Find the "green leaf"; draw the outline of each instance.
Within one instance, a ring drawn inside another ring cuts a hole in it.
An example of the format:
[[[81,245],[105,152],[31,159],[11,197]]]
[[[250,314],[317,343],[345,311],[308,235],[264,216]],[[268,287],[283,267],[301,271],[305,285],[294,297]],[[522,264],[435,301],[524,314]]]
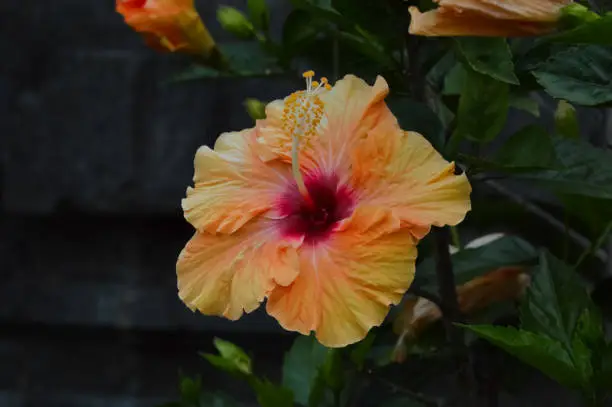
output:
[[[578,26],[598,20],[601,18],[596,12],[592,11],[587,7],[577,2],[561,8],[561,15],[558,22],[561,29],[565,29],[574,28]]]
[[[600,312],[590,300],[587,308],[583,310],[574,333],[572,353],[573,352],[575,363],[582,376],[585,383],[588,386],[596,385],[597,380],[596,374],[601,371],[602,365],[601,357],[606,347],[604,330],[603,329],[603,321]]]
[[[521,238],[512,236],[505,236],[486,245],[477,248],[461,250],[451,256],[457,285],[463,284],[475,278],[500,267],[529,264],[537,259],[537,252],[531,244]],[[427,257],[417,267],[413,288],[420,288],[432,292],[437,292],[437,283],[435,269],[435,260],[431,257]]]
[[[255,33],[253,25],[241,11],[235,8],[227,6],[220,6],[217,11],[217,19],[225,30],[242,39],[250,39],[254,37]]]
[[[397,35],[398,31],[403,29],[402,15],[394,11],[388,2],[379,2],[368,0],[332,0],[332,5],[344,18],[348,22],[347,27],[354,26],[362,27],[370,32],[375,33],[377,37],[383,44],[392,46],[395,48],[401,46],[403,39]]]
[[[359,30],[359,35],[343,31],[336,34],[340,44],[343,44],[347,46],[378,63],[383,68],[395,68],[397,64],[391,55],[391,53],[374,37],[363,30]]]
[[[481,142],[487,142],[496,138],[505,125],[509,104],[509,85],[470,70],[466,77],[459,103],[457,118],[457,126],[453,137]]]
[[[219,48],[227,60],[230,67],[231,71],[220,71],[211,67],[198,64],[191,65],[183,71],[169,78],[165,83],[170,84],[175,83],[195,81],[221,77],[233,77],[237,76],[242,77],[265,76],[278,75],[283,73],[282,69],[278,66],[276,59],[265,53],[257,43],[247,42],[237,42],[235,43],[219,44]]]
[[[578,321],[575,333],[575,337],[579,338],[591,349],[598,352],[605,350],[605,338],[602,314],[593,302],[589,299],[588,301],[589,305],[586,309],[584,309]]]
[[[352,362],[356,365],[359,371],[363,370],[364,364],[377,336],[371,331],[370,331],[366,337],[361,341],[356,344],[352,345],[350,352],[350,358]]]
[[[307,10],[318,16],[335,21],[340,22],[344,22],[344,18],[332,5],[332,0],[291,0],[291,2],[295,8]]]
[[[589,235],[593,238],[600,236],[606,228],[608,223],[612,221],[612,206],[610,200],[570,194],[558,194],[560,199],[563,203],[566,211],[580,219],[588,227]]]
[[[576,139],[580,139],[580,129],[575,108],[571,104],[563,100],[559,100],[555,115],[555,128],[558,135],[565,138]]]
[[[231,361],[227,360],[220,356],[211,354],[201,353],[200,355],[216,368],[231,374],[239,376],[243,376],[245,373],[236,368],[235,364]]]
[[[426,87],[426,98],[428,101],[428,106],[432,111],[437,116],[441,123],[444,129],[446,135],[447,130],[452,123],[455,119],[455,115],[447,106],[444,102],[440,94],[439,94],[432,89]],[[429,141],[433,144],[432,140]]]
[[[547,61],[536,68],[533,74],[540,85],[553,97],[582,105],[590,106],[603,104],[612,101],[612,72],[609,68],[612,64],[612,47],[586,46],[584,47],[575,47],[556,54]]]
[[[287,18],[283,26],[283,51],[290,56],[292,56],[298,53],[300,48],[309,43],[313,42],[318,35],[320,34],[322,22],[307,11],[299,9],[292,11]]]
[[[214,344],[219,353],[221,357],[231,362],[235,365],[237,369],[246,374],[252,374],[251,365],[251,360],[249,356],[239,347],[235,345],[230,342],[217,338],[214,339]]]
[[[219,44],[222,54],[225,55],[234,74],[240,76],[267,76],[282,73],[282,70],[278,67],[276,59],[268,54],[260,47],[258,43],[252,42],[234,42],[236,43]]]
[[[260,407],[293,407],[293,400],[294,396],[291,390],[284,387],[278,386],[266,379],[264,380],[255,380],[251,381],[251,385],[257,396],[257,400]]]
[[[265,0],[248,0],[247,4],[251,21],[255,27],[264,31],[268,31],[270,17],[269,14],[269,10]]]
[[[606,345],[603,327],[603,321],[599,311],[589,297],[588,302],[588,306],[582,313],[577,325],[574,335],[572,352],[575,366],[582,376],[584,384],[583,387],[585,391],[592,393],[597,386],[598,377],[597,376],[602,369],[602,353],[604,353]]]
[[[338,349],[329,349],[324,363],[320,370],[320,374],[327,385],[336,392],[342,390],[344,383],[343,367],[341,354]]]
[[[536,117],[540,117],[540,106],[538,102],[534,99],[530,97],[528,93],[523,93],[514,91],[510,93],[509,99],[509,103],[510,107],[527,112]]]
[[[473,70],[497,80],[511,84],[518,85],[519,81],[514,72],[514,66],[510,49],[505,38],[500,38],[492,37],[488,38],[484,37],[465,37],[456,39],[460,52]]]
[[[582,378],[574,367],[570,356],[563,345],[547,336],[509,327],[482,325],[464,325],[463,327],[475,333],[480,337],[490,342],[516,357],[523,362],[536,368],[546,375],[563,385],[573,388],[580,388],[582,384]]]
[[[326,360],[328,349],[317,342],[313,337],[303,336],[297,337],[288,353],[285,356],[283,367],[283,386],[293,391],[295,397],[295,401],[303,405],[308,405],[312,391],[319,379],[320,381],[319,373]]]
[[[521,316],[522,328],[537,333],[547,335],[563,344],[566,348],[571,348],[578,321],[583,311],[589,304],[589,298],[576,273],[572,268],[547,252],[543,252],[540,256],[540,263],[538,268],[534,273],[532,282],[527,290],[525,298],[521,305]]]
[[[443,84],[446,78],[450,73],[451,70],[457,66],[463,68],[461,64],[456,61],[455,53],[451,50],[449,50],[439,58],[432,66],[426,75],[426,79],[434,88],[439,89],[443,89]]]
[[[402,129],[409,131],[417,131],[430,141],[436,150],[441,151],[445,143],[445,139],[444,128],[438,116],[430,109],[425,105],[406,97],[389,97],[387,101],[388,106],[397,118]]]
[[[192,406],[196,407],[199,406],[200,397],[202,390],[201,377],[197,377],[194,379],[189,378],[191,377],[183,376],[180,381],[180,387],[181,401],[182,405],[187,406]]]
[[[572,342],[572,347],[570,351],[573,365],[581,381],[581,388],[585,390],[591,389],[593,386],[594,371],[592,362],[593,354],[589,348],[582,339],[575,337]]]
[[[252,98],[248,98],[244,101],[244,105],[247,112],[252,119],[257,120],[266,118],[265,110],[266,104],[257,99]]]
[[[249,376],[252,372],[251,365],[251,360],[247,354],[239,347],[229,342],[216,338],[215,337],[214,344],[220,355],[206,354],[201,354],[206,360],[214,366],[229,373],[245,375]]]
[[[462,91],[463,87],[468,75],[466,70],[462,64],[457,63],[448,73],[444,78],[444,83],[442,93],[444,95],[460,95]]]
[[[584,23],[570,30],[563,31],[557,34],[545,38],[546,41],[576,44],[589,44],[612,45],[612,13],[608,13],[604,17]]]
[[[612,199],[612,152],[594,147],[585,141],[579,140],[557,138],[553,140],[559,165],[556,170],[542,171],[535,173],[521,174],[522,178],[530,179],[556,192],[567,194],[588,196],[596,198]]]
[[[517,168],[554,168],[557,162],[556,154],[552,140],[546,130],[536,125],[530,125],[520,130],[509,138],[507,142],[497,151],[495,163],[501,167],[508,169]]]

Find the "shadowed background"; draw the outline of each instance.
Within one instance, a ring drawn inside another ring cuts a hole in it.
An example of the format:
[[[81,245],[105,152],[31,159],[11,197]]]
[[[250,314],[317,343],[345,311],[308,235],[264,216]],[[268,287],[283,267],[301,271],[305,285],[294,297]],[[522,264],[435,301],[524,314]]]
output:
[[[283,357],[279,347],[287,347],[292,339],[262,313],[250,315],[238,324],[194,314],[180,302],[176,294],[175,260],[182,247],[193,231],[183,219],[179,203],[193,175],[193,155],[201,144],[212,144],[220,132],[245,128],[252,124],[241,103],[248,97],[267,99],[283,96],[287,87],[274,81],[250,80],[223,80],[168,86],[162,83],[186,65],[184,58],[151,52],[114,10],[114,1],[75,0],[33,1],[10,0],[0,3],[0,223],[0,406],[149,406],[176,396],[179,367],[188,372],[203,372],[207,386],[224,386],[196,352],[211,349],[212,336],[220,335],[265,355],[256,359],[264,371]],[[215,21],[216,2],[199,1],[198,8],[209,29],[219,41],[229,40]],[[283,8],[271,2],[274,14],[282,20]],[[241,2],[224,2],[239,6]]]

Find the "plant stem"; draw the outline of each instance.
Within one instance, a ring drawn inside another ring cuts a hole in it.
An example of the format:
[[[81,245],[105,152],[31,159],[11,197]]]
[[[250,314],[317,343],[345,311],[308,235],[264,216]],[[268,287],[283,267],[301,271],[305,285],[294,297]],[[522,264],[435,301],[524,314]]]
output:
[[[487,180],[483,182],[495,191],[513,201],[524,208],[526,210],[534,214],[548,223],[558,231],[562,233],[566,232],[566,227],[563,222],[560,221],[553,216],[536,205],[497,182],[492,180]],[[569,238],[585,250],[591,246],[591,241],[571,228],[567,227],[567,234]],[[593,253],[598,259],[605,263],[608,259],[608,256],[604,250],[595,250]]]
[[[437,228],[433,231],[435,244],[436,273],[439,289],[439,296],[443,305],[444,323],[448,339],[453,347],[458,350],[463,349],[463,338],[462,331],[455,327],[452,323],[461,321],[461,314],[457,297],[456,284],[453,271],[453,267],[449,250],[450,240],[450,234],[448,228]]]
[[[574,266],[574,268],[578,268],[587,257],[591,255],[595,252],[599,250],[606,240],[608,236],[612,230],[612,221],[606,225],[606,227],[599,237],[596,242],[593,242],[589,248],[585,249]]]
[[[452,244],[456,247],[458,251],[461,251],[463,247],[462,246],[458,229],[455,225],[455,227],[450,227],[451,236],[452,240]]]
[[[466,346],[464,338],[463,331],[454,325],[455,322],[462,322],[462,316],[459,305],[453,268],[451,257],[449,250],[450,240],[450,232],[448,227],[443,228],[437,228],[433,231],[435,244],[436,273],[439,287],[439,295],[443,304],[442,311],[443,311],[442,320],[445,328],[447,339],[456,357],[456,362],[459,373],[458,376],[459,387],[465,389],[467,394],[465,404],[470,407],[477,407],[479,403],[477,392],[477,383],[475,377],[474,367],[470,357],[469,351]]]

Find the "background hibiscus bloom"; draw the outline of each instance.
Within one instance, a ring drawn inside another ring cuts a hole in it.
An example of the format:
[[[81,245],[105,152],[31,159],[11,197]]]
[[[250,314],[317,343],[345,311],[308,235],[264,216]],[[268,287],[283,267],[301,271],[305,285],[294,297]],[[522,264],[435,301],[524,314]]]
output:
[[[124,16],[126,23],[143,35],[149,46],[158,50],[187,52],[207,56],[215,49],[215,42],[203,23],[195,8],[193,0],[117,0],[116,8],[119,13]]]
[[[483,0],[435,0],[440,5],[437,9],[422,13],[415,7],[409,8],[412,19],[410,26],[410,33],[418,35],[435,36],[528,36],[541,34],[554,30],[562,8],[572,3],[572,0],[509,0],[505,1]]]

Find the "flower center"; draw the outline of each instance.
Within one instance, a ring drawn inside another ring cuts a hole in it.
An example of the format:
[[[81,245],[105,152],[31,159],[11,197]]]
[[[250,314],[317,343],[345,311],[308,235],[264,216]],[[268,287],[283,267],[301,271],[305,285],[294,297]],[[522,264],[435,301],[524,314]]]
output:
[[[296,185],[292,185],[281,197],[278,203],[279,211],[282,217],[282,231],[285,236],[298,238],[304,237],[304,241],[311,244],[319,242],[329,236],[337,223],[351,214],[353,207],[353,196],[351,191],[347,186],[339,185],[337,177],[319,174],[306,178],[305,187],[308,192],[309,200],[303,196]]]
[[[323,103],[319,97],[320,92],[331,89],[326,78],[321,78],[321,83],[313,81],[314,71],[307,71],[303,75],[306,81],[306,90],[295,92],[286,98],[282,121],[284,131],[291,136],[292,144],[292,172],[300,193],[306,201],[310,201],[309,192],[305,185],[300,169],[299,162],[299,149],[302,142],[308,142],[310,138],[317,134],[317,128],[323,116]]]
[[[137,9],[142,8],[144,8],[148,0],[122,0],[122,4],[126,7]]]

